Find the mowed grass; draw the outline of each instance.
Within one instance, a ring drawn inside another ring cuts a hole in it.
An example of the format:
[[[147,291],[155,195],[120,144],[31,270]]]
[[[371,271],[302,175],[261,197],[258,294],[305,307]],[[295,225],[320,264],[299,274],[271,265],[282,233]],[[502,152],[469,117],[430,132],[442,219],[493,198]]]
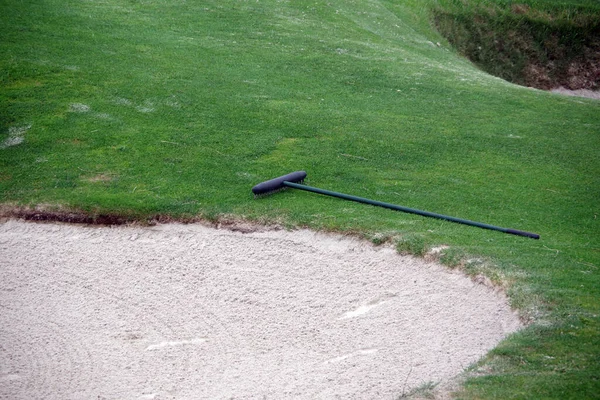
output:
[[[158,215],[215,219],[231,216],[262,222],[363,234],[377,242],[388,237],[399,242],[399,248],[419,253],[429,246],[449,245],[441,259],[474,275],[484,274],[506,288],[514,306],[532,324],[502,343],[474,367],[458,395],[462,398],[594,398],[600,391],[600,160],[600,102],[519,87],[483,73],[457,55],[431,26],[432,1],[245,1],[109,0],[90,2],[61,0],[29,1],[4,0],[0,5],[0,198],[5,205],[75,210],[96,215],[107,213],[143,219]],[[540,234],[537,241],[291,190],[254,200],[249,189],[260,182],[299,169],[308,171],[308,185]]]

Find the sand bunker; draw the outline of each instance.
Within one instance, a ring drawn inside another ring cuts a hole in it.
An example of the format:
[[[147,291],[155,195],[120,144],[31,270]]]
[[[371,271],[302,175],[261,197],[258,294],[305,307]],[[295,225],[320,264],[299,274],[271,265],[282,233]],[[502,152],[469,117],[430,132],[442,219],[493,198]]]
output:
[[[521,326],[501,293],[434,264],[396,254],[392,249],[376,248],[364,242],[306,231],[240,233],[194,225],[161,225],[154,227],[89,227],[58,224],[37,224],[10,220],[0,224],[0,399],[293,399],[393,399],[426,382],[446,382]]]
[[[594,91],[586,89],[571,90],[561,87],[550,90],[551,92],[571,96],[583,97],[600,100],[600,91]]]

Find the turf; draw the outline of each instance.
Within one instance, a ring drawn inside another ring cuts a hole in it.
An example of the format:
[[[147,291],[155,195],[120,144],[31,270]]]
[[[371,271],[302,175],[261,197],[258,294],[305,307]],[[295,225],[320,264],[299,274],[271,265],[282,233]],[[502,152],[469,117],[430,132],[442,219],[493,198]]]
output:
[[[45,0],[4,0],[0,7],[0,201],[6,205],[75,210],[97,215],[108,213],[142,219],[160,215],[176,218],[237,218],[361,234],[380,242],[388,238],[398,240],[401,251],[424,252],[428,245],[450,245],[442,259],[475,275],[481,273],[507,287],[512,303],[532,325],[498,345],[472,372],[458,395],[463,398],[591,398],[600,393],[600,233],[598,218],[600,211],[600,102],[520,87],[486,74],[461,58],[432,26],[432,10],[438,3],[419,1],[243,1],[107,0],[96,2]],[[538,241],[352,203],[294,190],[255,200],[249,190],[256,183],[299,169],[307,170],[310,185],[411,207],[541,234]]]

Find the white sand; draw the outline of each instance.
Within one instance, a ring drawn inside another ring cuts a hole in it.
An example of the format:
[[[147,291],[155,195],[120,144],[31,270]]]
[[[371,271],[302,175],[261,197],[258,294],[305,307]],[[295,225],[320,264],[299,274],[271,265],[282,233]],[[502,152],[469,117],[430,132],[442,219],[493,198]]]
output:
[[[600,91],[594,91],[586,89],[572,90],[567,89],[563,87],[557,87],[559,88],[552,89],[551,92],[570,96],[583,97],[594,99],[600,99]]]
[[[355,240],[305,231],[228,232],[199,225],[161,225],[154,227],[88,227],[59,224],[37,224],[8,220],[0,225],[0,399],[393,399],[426,382],[447,382],[521,326],[502,293],[442,267]]]

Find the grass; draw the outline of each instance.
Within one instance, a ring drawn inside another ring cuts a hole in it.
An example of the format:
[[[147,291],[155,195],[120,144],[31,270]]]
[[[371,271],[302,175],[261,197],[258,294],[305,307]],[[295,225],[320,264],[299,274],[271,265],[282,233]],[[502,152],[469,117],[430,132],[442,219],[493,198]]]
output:
[[[413,389],[410,392],[401,394],[397,400],[418,398],[419,399],[435,399],[435,396],[432,391],[436,388],[437,384],[433,382],[429,381],[424,383]]]
[[[429,245],[427,244],[425,239],[423,235],[407,234],[398,240],[396,246],[397,251],[402,254],[411,254],[422,257],[425,256],[429,249]]]
[[[457,54],[430,25],[436,1],[257,1],[109,0],[90,2],[62,0],[4,1],[0,5],[0,201],[9,207],[33,207],[144,219],[156,217],[218,219],[228,215],[255,221],[371,235],[377,243],[382,237],[402,237],[408,250],[447,244],[446,259],[449,266],[462,265],[471,275],[483,274],[506,287],[513,305],[532,325],[505,340],[473,369],[458,395],[462,398],[594,398],[600,390],[600,230],[598,224],[600,189],[600,102],[566,97],[516,86],[482,72]],[[540,242],[292,190],[254,201],[249,189],[258,182],[299,169],[308,171],[308,185],[540,234]]]

